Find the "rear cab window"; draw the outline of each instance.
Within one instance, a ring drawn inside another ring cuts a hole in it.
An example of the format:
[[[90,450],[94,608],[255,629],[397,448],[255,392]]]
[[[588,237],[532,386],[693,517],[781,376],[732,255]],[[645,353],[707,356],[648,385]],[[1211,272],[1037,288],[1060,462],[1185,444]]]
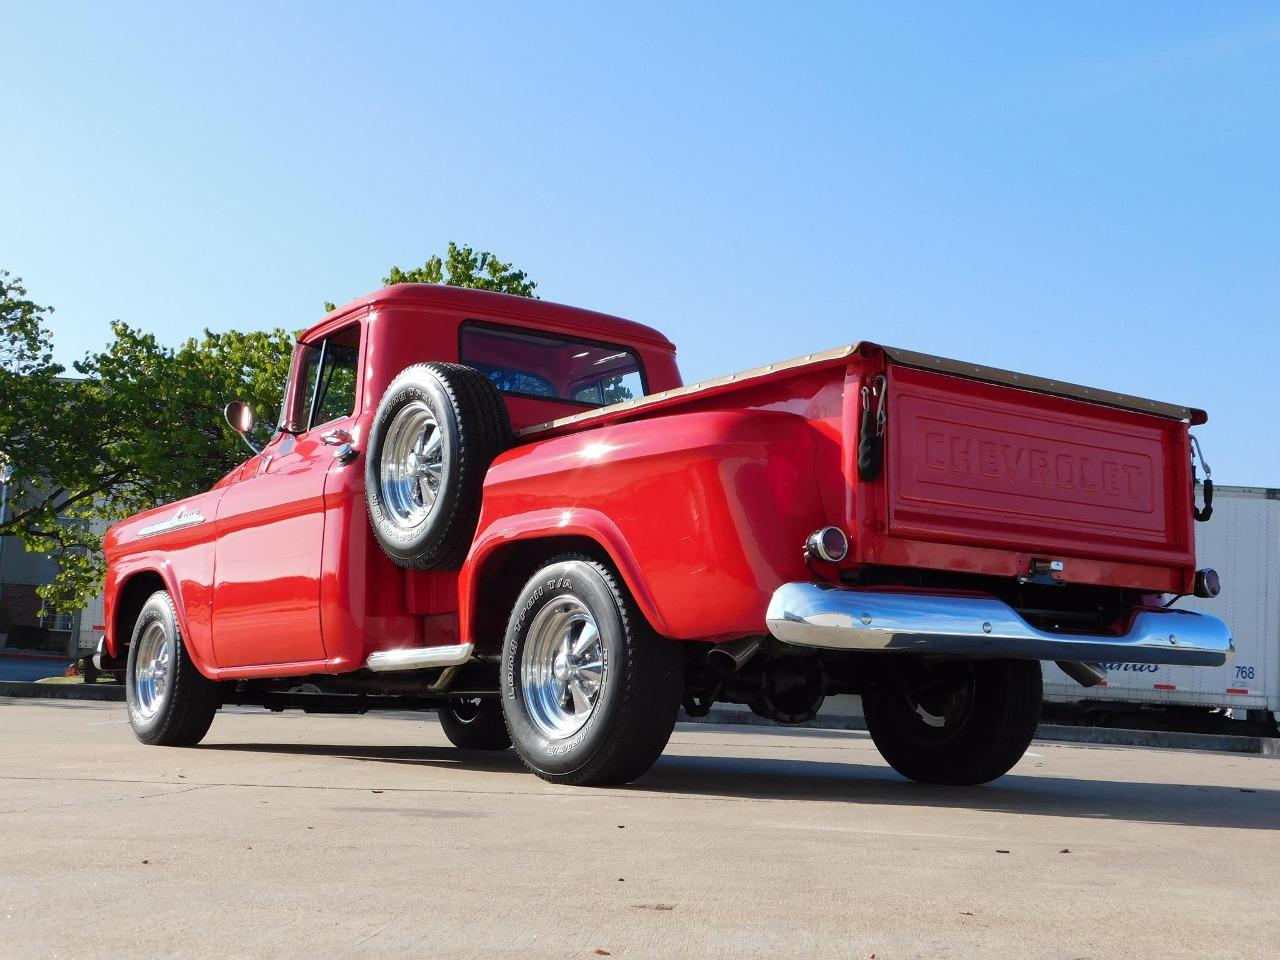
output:
[[[641,362],[634,352],[623,346],[476,321],[466,321],[460,331],[460,361],[487,375],[499,390],[506,394],[560,402],[585,407],[598,407],[638,398],[646,393]]]

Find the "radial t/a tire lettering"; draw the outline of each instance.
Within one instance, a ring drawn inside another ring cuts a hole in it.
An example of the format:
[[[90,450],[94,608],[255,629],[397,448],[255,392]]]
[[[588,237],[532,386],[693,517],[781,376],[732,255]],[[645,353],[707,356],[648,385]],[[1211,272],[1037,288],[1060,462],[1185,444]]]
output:
[[[612,569],[589,556],[571,555],[551,560],[528,581],[513,609],[505,635],[501,671],[502,704],[513,743],[526,767],[550,782],[581,785],[621,784],[643,775],[657,759],[669,739],[679,709],[683,680],[683,653],[678,644],[653,633]]]

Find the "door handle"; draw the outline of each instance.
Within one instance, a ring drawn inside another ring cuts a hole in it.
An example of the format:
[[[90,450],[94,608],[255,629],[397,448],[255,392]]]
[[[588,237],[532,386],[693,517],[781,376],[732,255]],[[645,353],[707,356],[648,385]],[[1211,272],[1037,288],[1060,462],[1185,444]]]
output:
[[[344,465],[357,457],[358,451],[352,444],[353,438],[348,431],[340,429],[333,429],[321,435],[320,439],[323,444],[335,447],[333,458]]]

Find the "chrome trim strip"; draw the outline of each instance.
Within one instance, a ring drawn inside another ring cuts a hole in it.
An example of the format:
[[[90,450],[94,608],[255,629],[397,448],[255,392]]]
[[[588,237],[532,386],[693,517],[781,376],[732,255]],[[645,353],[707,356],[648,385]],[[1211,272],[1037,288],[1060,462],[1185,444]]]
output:
[[[962,657],[1148,663],[1197,666],[1222,666],[1235,651],[1228,626],[1216,617],[1178,609],[1142,610],[1125,636],[1058,634],[1033,627],[1007,605],[993,598],[865,591],[818,583],[787,583],[774,592],[766,614],[767,629],[781,641],[798,646],[844,650],[940,654]]]
[[[467,643],[419,648],[405,648],[371,653],[366,662],[367,669],[377,672],[385,672],[446,667],[461,665],[471,659],[474,647],[473,643]]]
[[[881,346],[887,358],[898,365],[927,370],[1105,405],[1199,424],[1205,422],[1207,415],[1198,409],[1005,370],[898,348]],[[713,388],[754,379],[786,370],[845,358],[866,347],[878,346],[864,341],[802,356],[606,406],[515,430],[516,437],[523,437],[621,412],[639,409]]]
[[[898,365],[941,372],[961,377],[1070,398],[1189,422],[1193,424],[1203,423],[1207,418],[1204,412],[1198,409],[1021,373],[960,361],[893,347],[882,347],[886,356]]]
[[[138,530],[136,534],[138,538],[153,536],[173,530],[204,523],[206,518],[198,511],[188,511],[181,508],[176,515],[168,520],[149,525]]]

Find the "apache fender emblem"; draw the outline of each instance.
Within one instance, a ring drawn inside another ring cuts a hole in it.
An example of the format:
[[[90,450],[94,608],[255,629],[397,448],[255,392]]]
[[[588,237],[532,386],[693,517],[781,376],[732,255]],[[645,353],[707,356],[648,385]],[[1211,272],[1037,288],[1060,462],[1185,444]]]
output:
[[[183,507],[170,519],[143,527],[138,532],[137,537],[150,537],[173,530],[204,523],[206,519],[199,510]]]

